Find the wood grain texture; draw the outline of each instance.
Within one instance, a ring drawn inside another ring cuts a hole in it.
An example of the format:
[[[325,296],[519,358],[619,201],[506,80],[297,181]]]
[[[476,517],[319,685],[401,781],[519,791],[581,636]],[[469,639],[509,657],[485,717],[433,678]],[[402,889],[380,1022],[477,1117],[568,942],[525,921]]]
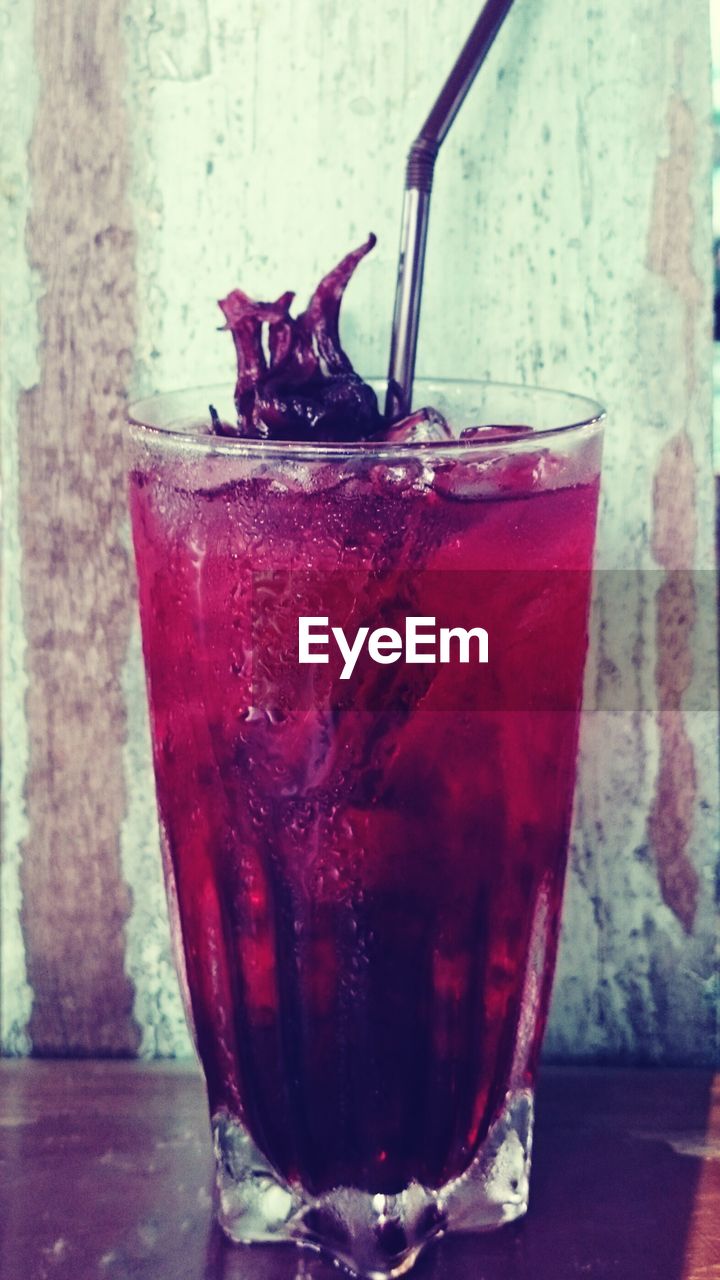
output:
[[[2,170],[9,225],[19,231],[10,282],[23,307],[21,324],[2,305],[6,521],[3,569],[5,840],[2,888],[2,1044],[7,1052],[28,1048],[29,977],[35,1001],[29,1032],[37,1048],[177,1054],[189,1050],[172,969],[159,868],[139,634],[132,612],[118,417],[125,395],[232,378],[232,345],[217,330],[216,300],[235,284],[268,297],[294,286],[302,298],[328,266],[372,227],[380,241],[346,298],[343,328],[350,354],[365,373],[386,365],[405,150],[476,13],[476,0],[367,0],[361,9],[324,0],[157,0],[111,0],[95,14],[78,0],[36,0],[35,37],[12,5],[16,54],[4,54],[19,100],[20,138],[34,129],[29,161],[18,143]],[[718,852],[717,636],[710,431],[711,405],[708,18],[705,0],[596,6],[549,0],[541,6],[516,5],[442,152],[433,201],[419,358],[420,372],[535,382],[593,393],[610,408],[598,554],[602,569],[655,570],[623,596],[599,582],[587,689],[601,709],[586,716],[563,936],[547,1051],[559,1058],[710,1062],[718,1053],[717,919],[713,888]],[[32,338],[38,320],[43,338],[36,371]],[[27,204],[32,209],[24,253],[21,233]]]
[[[27,646],[29,754],[26,788],[28,828],[22,859],[23,923],[33,1004],[29,1030],[34,1053],[130,1053],[138,1046],[138,1032],[132,1017],[133,991],[124,971],[124,925],[131,904],[119,865],[119,829],[126,803],[121,753],[126,723],[119,678],[133,609],[129,555],[125,537],[124,469],[121,437],[124,399],[134,342],[134,236],[125,196],[127,169],[119,2],[90,9],[80,0],[48,0],[36,9],[35,48],[40,90],[30,154],[33,194],[27,237],[29,260],[43,279],[39,384],[21,397],[19,408],[22,595]]]

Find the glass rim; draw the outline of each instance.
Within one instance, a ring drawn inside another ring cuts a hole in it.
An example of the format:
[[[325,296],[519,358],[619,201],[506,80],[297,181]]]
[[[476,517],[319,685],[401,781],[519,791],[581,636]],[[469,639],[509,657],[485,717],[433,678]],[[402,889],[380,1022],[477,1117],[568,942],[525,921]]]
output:
[[[603,428],[608,411],[592,397],[559,389],[485,379],[441,377],[422,377],[415,380],[415,387],[430,386],[441,388],[474,388],[539,397],[548,400],[556,398],[578,406],[578,416],[570,414],[571,421],[519,435],[511,429],[486,440],[465,438],[424,441],[390,441],[382,440],[332,441],[262,439],[204,434],[175,429],[152,421],[152,409],[173,397],[196,395],[198,399],[211,403],[220,394],[227,395],[229,383],[218,383],[154,393],[133,401],[127,406],[126,419],[131,434],[138,438],[217,455],[253,457],[257,460],[276,457],[325,460],[362,456],[385,457],[412,452],[435,455],[488,450],[523,449],[537,442],[575,433],[584,435]],[[366,381],[375,390],[385,391],[387,378],[370,377]]]

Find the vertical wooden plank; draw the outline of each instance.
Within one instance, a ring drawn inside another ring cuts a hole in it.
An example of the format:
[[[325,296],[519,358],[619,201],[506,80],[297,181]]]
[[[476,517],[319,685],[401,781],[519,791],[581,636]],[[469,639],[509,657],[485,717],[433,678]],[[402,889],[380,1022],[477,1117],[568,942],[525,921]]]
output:
[[[18,446],[16,413],[19,391],[33,384],[37,377],[37,342],[36,305],[40,286],[22,251],[30,194],[27,153],[36,103],[37,85],[32,53],[33,3],[10,7],[0,43],[0,79],[4,87],[0,100],[0,181],[3,197],[0,208],[0,451],[2,507],[1,632],[0,643],[2,726],[2,847],[0,851],[0,1053],[23,1054],[29,1049],[27,1030],[32,994],[27,981],[24,941],[20,921],[21,904],[20,867],[22,845],[28,831],[25,796],[28,744],[25,704],[27,685],[20,577]]]
[[[22,859],[23,923],[34,1002],[29,1030],[35,1053],[132,1053],[139,1034],[132,1018],[132,989],[124,971],[124,926],[130,905],[119,864],[119,829],[126,801],[121,758],[126,723],[119,679],[132,616],[131,567],[125,533],[125,492],[121,438],[124,397],[134,342],[134,237],[125,194],[127,172],[120,0],[89,8],[80,0],[46,0],[37,7],[34,37],[40,92],[30,152],[33,196],[27,236],[29,259],[43,279],[39,384],[20,398],[19,413],[23,607],[27,640],[29,755],[27,786],[28,833]]]
[[[697,773],[694,748],[683,713],[683,699],[691,683],[693,671],[692,639],[698,617],[695,585],[684,570],[696,563],[698,536],[696,504],[697,464],[687,417],[663,446],[654,475],[652,545],[653,558],[668,572],[656,596],[656,622],[658,709],[660,755],[655,794],[649,815],[648,830],[656,861],[661,895],[689,935],[692,931],[698,907],[699,876],[690,854],[697,794]],[[684,377],[689,417],[697,389],[696,317],[706,300],[703,282],[694,264],[693,249],[696,216],[692,194],[698,128],[690,102],[683,96],[679,82],[669,97],[666,119],[669,152],[658,160],[652,197],[647,259],[648,269],[660,277],[680,307],[682,316],[682,344],[678,375]]]

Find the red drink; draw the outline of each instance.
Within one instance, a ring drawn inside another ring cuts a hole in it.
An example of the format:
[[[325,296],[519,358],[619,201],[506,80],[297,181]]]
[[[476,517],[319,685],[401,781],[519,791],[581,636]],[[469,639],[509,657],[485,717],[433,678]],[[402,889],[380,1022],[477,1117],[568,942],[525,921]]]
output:
[[[484,1225],[523,1213],[526,1201],[527,1113],[547,1009],[556,945],[572,800],[599,476],[599,432],[593,422],[556,436],[489,437],[420,445],[284,445],[135,430],[131,503],[166,871],[194,1028],[228,1178],[241,1182],[251,1165],[298,1202],[259,1234],[327,1236],[318,1217],[297,1205],[347,1187],[383,1200],[419,1183],[418,1209],[377,1211],[388,1271],[452,1210],[434,1192],[495,1156],[511,1131],[520,1153],[514,1192],[457,1215]],[[407,617],[434,617],[438,627],[484,627],[489,637],[489,661],[407,662],[405,652],[377,663],[364,650],[348,680],[328,642],[324,665],[299,665],[298,618],[325,617],[351,640],[362,626],[402,629]],[[593,414],[560,396],[490,388],[484,420],[531,421],[542,427]],[[166,427],[191,407],[168,398],[135,414]],[[450,419],[476,421],[472,386],[451,391]],[[237,1236],[257,1238],[239,1207]]]

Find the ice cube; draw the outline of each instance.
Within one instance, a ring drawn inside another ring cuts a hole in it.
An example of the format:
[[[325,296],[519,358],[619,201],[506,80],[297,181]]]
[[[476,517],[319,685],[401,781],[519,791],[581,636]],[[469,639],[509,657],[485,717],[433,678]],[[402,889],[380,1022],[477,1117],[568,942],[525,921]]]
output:
[[[389,492],[400,493],[414,489],[427,487],[432,478],[431,472],[426,478],[425,470],[419,461],[411,458],[400,465],[390,465],[383,463],[378,463],[371,467],[368,474],[373,490],[378,493]]]
[[[471,501],[484,498],[515,495],[519,497],[547,486],[545,471],[545,458],[548,450],[506,455],[496,454],[465,462],[461,460],[436,468],[433,486],[442,496],[461,501]]]
[[[392,425],[385,434],[384,441],[390,443],[408,443],[413,444],[434,443],[452,439],[452,432],[445,418],[436,410],[430,407],[424,407]]]

